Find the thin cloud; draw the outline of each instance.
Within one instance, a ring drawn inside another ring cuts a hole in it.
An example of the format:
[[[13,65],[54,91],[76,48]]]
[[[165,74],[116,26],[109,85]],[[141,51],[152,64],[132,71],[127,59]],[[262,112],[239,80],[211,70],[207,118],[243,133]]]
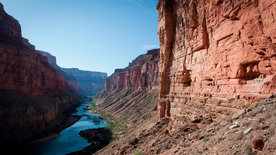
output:
[[[156,7],[153,1],[154,0],[150,0],[151,3],[153,7]]]
[[[144,45],[142,48],[142,50],[148,50],[153,49],[160,48],[160,46],[156,44],[151,44],[149,45]]]
[[[144,6],[144,4],[143,0],[121,0],[124,1],[128,2],[128,3],[136,6],[140,8],[144,8],[143,4]]]
[[[142,3],[141,5],[142,1],[143,0],[127,0],[128,2],[139,6],[142,6]]]
[[[140,8],[145,9],[144,5],[145,6],[148,2],[144,2],[149,0],[147,0],[122,0],[120,1],[128,2],[128,3],[136,6]],[[158,11],[156,9],[156,5],[154,0],[150,0],[149,1],[149,5],[151,5],[151,7],[153,10],[152,16],[156,16],[158,15]]]

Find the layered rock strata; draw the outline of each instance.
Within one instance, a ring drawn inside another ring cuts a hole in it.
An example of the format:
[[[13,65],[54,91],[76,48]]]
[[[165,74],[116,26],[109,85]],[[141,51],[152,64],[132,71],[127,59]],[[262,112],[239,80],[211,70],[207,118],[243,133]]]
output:
[[[54,126],[56,126],[58,122],[52,123],[57,117],[61,117],[62,113],[72,109],[72,107],[79,103],[79,99],[72,93],[75,89],[68,84],[63,74],[62,74],[52,67],[48,62],[48,58],[36,52],[34,46],[30,44],[27,40],[22,37],[21,32],[21,28],[17,20],[7,14],[4,9],[1,3],[0,6],[0,84],[0,115],[1,141],[0,148],[25,143],[41,133]]]
[[[159,26],[158,31],[160,43],[160,89],[158,110],[159,118],[168,117],[175,119],[185,115],[182,108],[186,102],[205,103],[211,105],[237,109],[243,106],[247,103],[251,103],[276,93],[276,11],[276,0],[245,0],[241,1],[219,0],[214,1],[210,0],[197,1],[177,0],[159,0],[157,7],[159,14]]]
[[[158,75],[158,71],[159,53],[159,49],[153,49],[155,50],[150,50],[146,53],[148,54],[138,56],[135,60],[129,64],[129,66],[123,69],[116,69],[114,74],[113,74],[108,78],[105,80],[104,85],[104,91],[117,89],[116,90],[130,89],[137,90],[139,90],[137,89],[144,90],[150,88],[158,88],[158,79],[159,79]]]

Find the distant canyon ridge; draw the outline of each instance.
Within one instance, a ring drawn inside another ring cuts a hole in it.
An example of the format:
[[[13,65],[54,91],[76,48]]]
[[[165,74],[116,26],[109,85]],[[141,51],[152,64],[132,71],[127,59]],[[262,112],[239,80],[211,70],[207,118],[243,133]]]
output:
[[[56,57],[47,52],[37,50],[38,53],[48,58],[48,62],[52,67],[61,72],[67,77],[67,82],[71,83],[73,85],[78,88],[78,92],[86,96],[93,96],[95,95],[102,90],[103,90],[103,85],[104,81],[107,77],[107,73],[100,72],[88,71],[81,70],[77,68],[62,68],[57,65],[56,61]]]

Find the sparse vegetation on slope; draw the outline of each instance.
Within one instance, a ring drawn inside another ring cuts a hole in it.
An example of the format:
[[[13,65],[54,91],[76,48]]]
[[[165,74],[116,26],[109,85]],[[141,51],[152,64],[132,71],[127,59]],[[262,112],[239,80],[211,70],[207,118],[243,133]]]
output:
[[[99,110],[98,106],[96,104],[94,99],[91,99],[90,105],[90,109],[91,113],[95,113],[99,114],[101,118],[102,118],[107,122],[108,126],[104,128],[110,129],[112,133],[112,137],[111,141],[117,140],[124,132],[125,134],[126,129],[128,128],[127,121],[121,120],[115,117],[110,114]]]

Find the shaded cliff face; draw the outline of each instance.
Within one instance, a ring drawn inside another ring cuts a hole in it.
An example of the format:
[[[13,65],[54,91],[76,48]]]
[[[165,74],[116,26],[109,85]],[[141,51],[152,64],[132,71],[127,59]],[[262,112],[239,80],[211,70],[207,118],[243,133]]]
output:
[[[67,84],[65,79],[63,75],[59,73],[49,65],[47,58],[38,54],[34,51],[26,48],[18,49],[4,45],[0,45],[0,51],[1,55],[0,60],[0,75],[1,73],[0,79],[3,83],[0,85],[0,89],[14,90],[19,91],[24,94],[33,95],[42,95],[46,94],[50,91],[58,92],[63,91],[69,91],[71,88]]]
[[[42,55],[47,57],[48,59],[49,64],[59,72],[64,75],[68,84],[72,87],[70,88],[74,88],[76,92],[80,93],[87,96],[93,96],[95,95],[103,89],[103,85],[104,81],[107,77],[107,73],[97,72],[80,70],[76,68],[61,68],[57,65],[56,61],[56,57],[47,52],[37,50],[38,53]]]
[[[71,74],[64,71],[63,70],[62,68],[58,66],[56,61],[56,57],[47,52],[38,50],[35,51],[41,55],[46,57],[47,61],[50,65],[52,67],[58,72],[64,76],[66,80],[67,85],[71,88],[74,93],[78,94],[78,96],[82,97],[83,95],[80,91],[79,84],[77,80],[74,76],[74,75]]]
[[[43,56],[47,57],[48,61],[48,62],[53,68],[57,69],[61,68],[57,65],[56,58],[56,57],[47,52],[38,50],[36,50],[36,52]]]
[[[146,55],[141,55],[134,60],[129,66],[124,69],[116,69],[114,74],[113,74],[105,80],[104,85],[104,91],[116,89],[117,90],[129,89],[138,90],[138,89],[143,90],[149,88],[158,88],[158,71],[159,53],[159,49],[155,49],[153,50],[149,50]]]
[[[276,11],[276,0],[263,0],[255,1],[251,0],[241,1],[219,0],[214,1],[210,0],[197,1],[177,0],[159,0],[157,8],[159,12],[159,26],[158,31],[160,43],[160,87],[159,112],[159,117],[170,116],[173,118],[181,117],[181,106],[187,102],[196,102],[207,103],[218,106],[233,108],[240,108],[245,104],[267,97],[276,92]],[[231,102],[236,98],[241,102]]]
[[[96,72],[90,71],[86,71],[80,70],[76,68],[62,68],[62,71],[74,77],[75,77],[76,80],[79,86],[79,91],[87,96],[93,96],[97,94],[99,92],[103,90],[103,85],[104,81],[107,77],[107,73]]]
[[[53,121],[64,112],[71,109],[75,105],[79,103],[79,99],[71,93],[75,90],[66,82],[65,76],[53,68],[48,62],[47,57],[40,55],[34,50],[34,46],[21,36],[21,29],[17,20],[7,14],[4,10],[2,4],[0,4],[0,84],[0,121],[1,136],[0,147],[10,146],[8,144],[21,144],[35,136],[39,135],[43,131],[56,125],[57,122],[53,123],[48,123]]]
[[[6,13],[2,4],[0,2],[0,43],[3,43],[11,45],[17,47],[15,48],[20,48],[25,47],[30,49],[34,49],[35,47],[29,43],[27,39],[23,38],[21,32],[21,27],[18,21],[11,16]]]

